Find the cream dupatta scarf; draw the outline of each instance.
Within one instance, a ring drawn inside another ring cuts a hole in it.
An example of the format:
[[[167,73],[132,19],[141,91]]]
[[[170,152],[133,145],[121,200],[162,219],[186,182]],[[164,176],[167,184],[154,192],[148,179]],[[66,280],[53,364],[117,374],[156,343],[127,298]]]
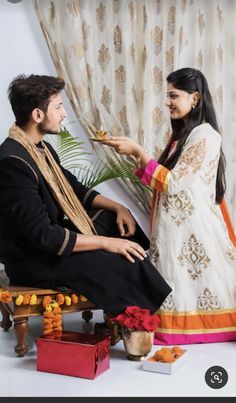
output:
[[[9,131],[9,137],[17,141],[24,146],[35,162],[44,177],[61,209],[63,210],[66,215],[82,234],[96,234],[96,230],[91,219],[90,218],[76,195],[72,187],[63,173],[61,169],[54,159],[51,153],[44,142],[42,141],[44,156],[40,151],[27,134],[14,123]]]

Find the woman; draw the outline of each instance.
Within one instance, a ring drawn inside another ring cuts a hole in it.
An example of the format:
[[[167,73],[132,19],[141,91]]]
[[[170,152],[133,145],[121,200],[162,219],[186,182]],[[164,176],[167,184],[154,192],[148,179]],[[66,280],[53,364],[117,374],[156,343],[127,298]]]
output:
[[[136,173],[143,183],[153,188],[153,200],[151,216],[151,239],[150,256],[153,263],[171,287],[172,291],[160,308],[160,325],[155,337],[155,344],[184,344],[236,340],[236,239],[224,200],[225,186],[225,168],[224,157],[221,146],[222,141],[217,124],[211,96],[206,79],[200,71],[192,68],[183,68],[169,74],[167,78],[167,99],[166,103],[170,113],[172,132],[170,140],[158,161],[154,161],[140,145],[125,137],[113,137],[104,143],[113,147],[118,153],[135,157],[138,165]]]

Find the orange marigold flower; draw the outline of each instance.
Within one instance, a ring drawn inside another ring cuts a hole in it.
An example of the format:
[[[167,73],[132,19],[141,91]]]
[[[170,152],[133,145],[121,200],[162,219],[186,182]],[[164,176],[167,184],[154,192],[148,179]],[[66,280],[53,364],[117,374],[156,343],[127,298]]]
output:
[[[12,301],[12,298],[9,292],[10,291],[3,291],[2,293],[1,291],[0,297],[0,301],[4,303],[8,303]]]
[[[48,311],[44,311],[43,316],[46,318],[53,318],[54,316],[52,312]]]
[[[77,304],[79,299],[77,295],[73,293],[72,295],[71,293],[71,298],[72,304]]]
[[[44,323],[44,330],[52,329],[53,327],[52,323]]]
[[[25,294],[23,297],[23,305],[25,305],[29,304],[31,296],[29,295],[31,294]]]
[[[44,296],[43,301],[43,306],[45,307],[51,303],[51,297],[49,296]]]
[[[64,295],[62,294],[57,294],[56,299],[56,303],[57,301],[58,305],[62,305],[64,302]]]
[[[59,306],[53,309],[53,314],[60,314],[62,311],[60,307]]]
[[[45,329],[44,327],[43,331],[43,335],[47,335],[51,333],[52,333],[52,329]]]

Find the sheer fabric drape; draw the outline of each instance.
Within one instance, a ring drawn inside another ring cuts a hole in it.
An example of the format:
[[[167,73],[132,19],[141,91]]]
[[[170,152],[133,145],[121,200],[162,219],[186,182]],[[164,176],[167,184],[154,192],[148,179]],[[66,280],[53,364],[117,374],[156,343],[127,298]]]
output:
[[[66,92],[73,108],[89,137],[94,136],[94,130],[102,127],[115,135],[126,135],[141,143],[154,158],[158,158],[167,141],[170,130],[168,112],[165,107],[166,77],[170,71],[186,66],[199,68],[206,75],[212,93],[223,138],[223,146],[227,161],[227,198],[232,218],[236,224],[236,176],[235,172],[236,154],[236,120],[234,110],[236,106],[236,80],[234,70],[236,63],[236,30],[236,5],[234,0],[132,0],[95,0],[91,1],[77,0],[58,1],[54,0],[32,0],[58,74],[66,79]],[[137,201],[142,209],[149,210],[150,198],[130,183],[122,182],[132,198]],[[119,160],[121,158],[107,147],[94,144],[97,154],[103,159],[107,157]]]

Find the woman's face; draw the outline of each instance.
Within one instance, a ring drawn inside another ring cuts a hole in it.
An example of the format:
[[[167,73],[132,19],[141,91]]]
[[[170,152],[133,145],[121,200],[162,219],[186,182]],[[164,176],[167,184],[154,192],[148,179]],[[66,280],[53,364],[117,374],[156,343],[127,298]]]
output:
[[[190,94],[187,92],[183,90],[177,89],[171,83],[167,83],[167,94],[166,105],[169,109],[171,119],[181,119],[186,120],[192,108],[192,106],[197,100],[197,92]]]

